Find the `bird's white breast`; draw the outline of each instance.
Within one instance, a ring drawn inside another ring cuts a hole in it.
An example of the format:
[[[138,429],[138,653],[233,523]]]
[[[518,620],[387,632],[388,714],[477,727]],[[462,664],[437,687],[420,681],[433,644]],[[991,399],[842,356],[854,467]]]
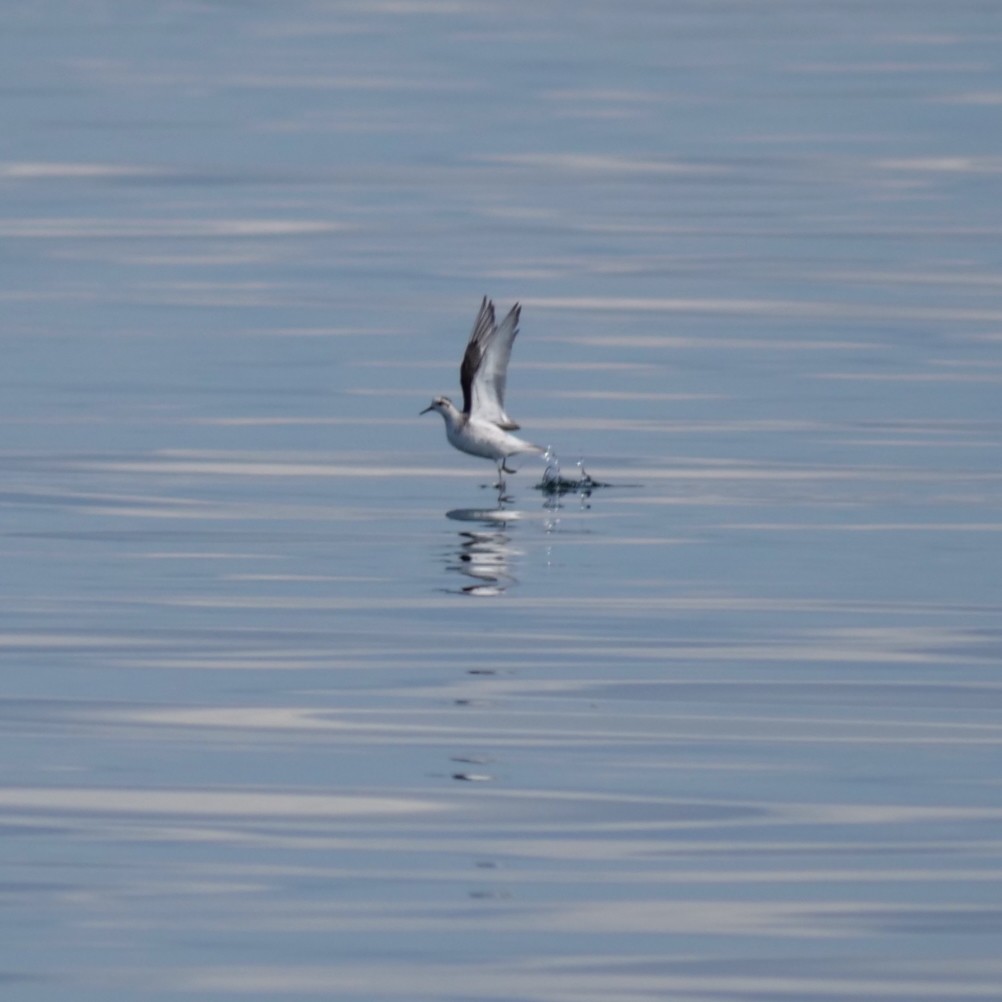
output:
[[[505,433],[494,425],[474,420],[469,420],[457,426],[447,426],[447,435],[452,445],[461,451],[474,455],[494,460],[502,458],[511,453],[504,448]]]

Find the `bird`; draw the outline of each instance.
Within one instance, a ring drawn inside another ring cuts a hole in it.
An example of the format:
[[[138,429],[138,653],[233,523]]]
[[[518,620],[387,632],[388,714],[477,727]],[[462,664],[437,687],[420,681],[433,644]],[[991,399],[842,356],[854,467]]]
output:
[[[521,307],[518,303],[513,306],[499,326],[496,322],[494,302],[484,296],[461,363],[460,379],[463,395],[463,406],[461,412],[447,396],[437,396],[420,414],[436,411],[441,414],[445,422],[447,439],[457,450],[476,456],[493,460],[498,468],[498,488],[502,493],[505,488],[504,473],[515,473],[507,465],[507,458],[519,454],[544,454],[544,449],[511,433],[521,428],[503,409],[507,372],[512,346],[518,331]]]

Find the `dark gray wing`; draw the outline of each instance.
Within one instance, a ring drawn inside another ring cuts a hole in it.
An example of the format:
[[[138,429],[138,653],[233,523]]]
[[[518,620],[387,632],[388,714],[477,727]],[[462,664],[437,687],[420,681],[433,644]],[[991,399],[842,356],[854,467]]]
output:
[[[463,413],[469,415],[473,404],[473,383],[481,364],[486,344],[495,330],[495,315],[493,303],[485,295],[467,345],[461,365],[460,378],[463,395]]]
[[[519,303],[513,307],[499,326],[495,325],[494,304],[485,297],[468,344],[461,369],[461,379],[464,395],[464,412],[495,424],[505,430],[516,430],[520,426],[508,416],[504,409],[507,370],[514,340],[517,335],[520,312]]]

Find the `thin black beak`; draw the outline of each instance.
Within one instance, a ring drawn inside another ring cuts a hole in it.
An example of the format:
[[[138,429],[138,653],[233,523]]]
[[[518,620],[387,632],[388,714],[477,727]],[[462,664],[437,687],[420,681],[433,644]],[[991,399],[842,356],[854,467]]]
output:
[[[431,404],[419,413],[419,416],[424,414],[425,413],[434,409],[434,404]]]

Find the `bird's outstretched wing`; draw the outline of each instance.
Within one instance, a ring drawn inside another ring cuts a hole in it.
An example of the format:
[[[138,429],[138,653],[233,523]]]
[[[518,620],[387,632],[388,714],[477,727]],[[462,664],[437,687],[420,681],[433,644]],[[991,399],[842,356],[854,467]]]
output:
[[[513,342],[518,332],[520,305],[516,303],[498,327],[495,322],[494,303],[484,297],[465,352],[460,373],[465,413],[490,422],[505,430],[515,430],[521,427],[506,414],[503,404],[508,366]]]

